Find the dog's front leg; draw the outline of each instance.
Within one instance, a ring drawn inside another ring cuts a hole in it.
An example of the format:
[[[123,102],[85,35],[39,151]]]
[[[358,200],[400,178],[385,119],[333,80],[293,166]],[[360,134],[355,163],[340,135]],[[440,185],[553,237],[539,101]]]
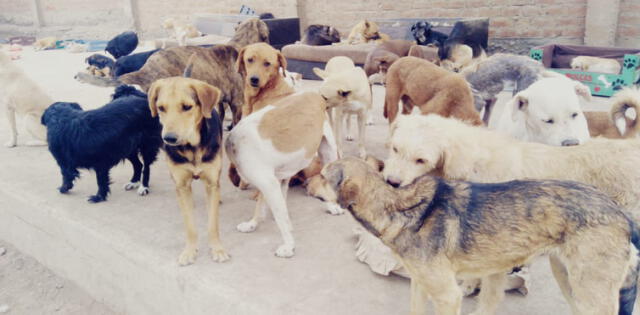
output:
[[[110,182],[109,173],[110,168],[106,167],[98,168],[95,169],[98,188],[98,192],[94,195],[89,197],[88,202],[95,203],[105,201],[107,196],[110,191],[109,186]]]
[[[359,155],[361,159],[365,159],[366,157],[365,138],[366,128],[367,110],[363,110],[359,112],[357,117],[358,121],[358,128],[359,128],[358,132],[359,154]]]
[[[343,143],[342,130],[344,126],[344,121],[343,123],[344,118],[342,109],[336,106],[334,109],[333,129],[336,140],[337,147],[338,151],[338,155],[341,159],[343,156]]]
[[[425,314],[427,298],[431,298],[435,307],[435,314],[442,315],[460,315],[462,299],[462,293],[457,283],[455,273],[445,266],[422,265],[416,268],[409,264],[405,264],[406,269],[410,274],[412,282],[416,281],[416,286],[414,291],[412,285],[411,308],[411,315]]]
[[[505,273],[499,273],[484,277],[483,276],[481,283],[481,288],[479,296],[479,301],[475,311],[469,315],[477,315],[494,314],[496,310],[497,306],[504,297],[504,288],[506,281]]]
[[[427,305],[429,298],[428,294],[421,285],[417,281],[412,279],[411,282],[411,296],[410,303],[411,301],[410,315],[423,315],[427,314]]]
[[[192,190],[191,185],[193,178],[190,172],[183,170],[179,167],[175,166],[170,163],[169,166],[172,177],[176,185],[176,190],[178,202],[184,221],[186,232],[186,244],[184,249],[178,259],[178,264],[181,266],[185,266],[194,263],[197,255],[197,232],[193,215],[194,204],[192,196]]]
[[[10,139],[5,144],[6,147],[15,147],[17,144],[17,130],[16,121],[15,110],[8,104],[7,103],[6,113],[6,117],[7,117],[10,129]]]
[[[70,168],[61,166],[61,172],[63,179],[62,185],[58,188],[59,192],[64,194],[68,192],[69,190],[73,188],[73,181],[79,176],[79,172],[74,168]]]
[[[220,194],[220,186],[219,181],[222,164],[222,158],[220,153],[214,163],[213,169],[204,179],[209,211],[208,223],[209,243],[211,255],[212,259],[217,262],[223,262],[229,260],[229,256],[221,243],[219,236],[219,216]]]

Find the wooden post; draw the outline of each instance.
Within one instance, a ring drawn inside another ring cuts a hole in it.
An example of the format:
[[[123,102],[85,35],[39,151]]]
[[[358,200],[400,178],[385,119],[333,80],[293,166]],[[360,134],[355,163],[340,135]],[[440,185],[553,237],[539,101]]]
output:
[[[42,16],[42,12],[40,6],[40,0],[32,0],[33,8],[34,24],[36,28],[40,28],[40,27],[44,26],[44,24]]]
[[[609,0],[605,1],[601,0],[587,0],[587,13],[585,19],[585,34],[584,41],[585,45],[596,46],[615,46],[616,36],[620,6],[620,0]]]
[[[124,15],[130,19],[132,29],[138,33],[139,33],[140,29],[136,7],[136,0],[123,0],[123,3]]]

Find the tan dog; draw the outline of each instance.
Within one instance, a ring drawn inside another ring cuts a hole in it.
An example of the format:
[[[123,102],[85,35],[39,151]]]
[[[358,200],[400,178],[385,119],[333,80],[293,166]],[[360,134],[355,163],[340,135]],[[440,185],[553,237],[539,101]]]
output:
[[[628,314],[632,314],[638,278],[637,272],[639,241],[637,228],[623,212],[608,197],[591,186],[567,181],[514,181],[496,184],[478,184],[470,182],[447,180],[429,176],[421,176],[405,187],[396,189],[386,184],[381,176],[364,162],[352,157],[326,165],[321,174],[321,184],[311,193],[322,200],[337,202],[348,210],[361,225],[387,245],[401,260],[411,277],[411,315],[427,314],[428,300],[432,300],[437,314],[460,315],[462,294],[457,284],[457,278],[483,277],[483,288],[474,314],[494,314],[504,294],[505,273],[542,255],[549,254],[553,273],[574,314]]]
[[[613,59],[596,57],[588,56],[579,56],[572,59],[571,64],[571,68],[575,70],[602,73],[619,74],[621,70],[621,65],[617,60]]]
[[[55,37],[46,37],[38,40],[33,44],[34,49],[37,51],[49,49],[54,49],[56,46],[57,38]]]
[[[363,20],[354,26],[351,31],[347,39],[347,43],[350,44],[377,43],[381,43],[390,40],[390,38],[387,34],[381,33],[380,34],[378,25],[374,22],[366,20]]]
[[[178,20],[174,18],[168,18],[163,22],[162,27],[169,33],[171,37],[177,40],[180,46],[186,46],[186,40],[189,38],[193,38],[198,37],[202,35],[196,28],[193,24],[183,22]],[[162,49],[167,48],[163,46]]]
[[[596,137],[601,136],[607,138],[617,139],[628,138],[636,138],[640,133],[640,125],[638,122],[638,116],[640,113],[640,90],[635,87],[628,87],[616,93],[611,100],[611,109],[609,113],[603,112],[584,112],[588,125],[591,137]]]
[[[365,141],[365,134],[367,122],[372,105],[372,91],[366,75],[363,69],[355,66],[349,57],[340,56],[330,58],[324,71],[318,68],[313,68],[314,72],[324,80],[319,90],[320,94],[324,97],[328,104],[330,116],[332,119],[333,130],[338,148],[338,155],[343,157],[343,128],[346,119],[346,136],[347,140],[352,140],[351,129],[351,115],[357,116],[358,126],[358,141],[359,155],[362,159],[366,156]]]
[[[220,89],[198,80],[179,77],[172,77],[159,80],[153,83],[149,91],[149,105],[153,116],[159,116],[162,127],[162,134],[169,170],[176,187],[178,202],[186,227],[186,245],[177,262],[182,266],[194,263],[198,252],[196,226],[194,220],[194,204],[191,186],[192,181],[200,179],[204,182],[207,199],[206,200],[209,215],[208,222],[208,238],[211,256],[214,261],[221,262],[228,260],[229,256],[220,242],[218,222],[219,218],[220,190],[219,182],[222,164],[222,121],[216,107],[222,94]]]
[[[20,115],[24,120],[24,127],[32,139],[25,143],[29,146],[37,146],[46,145],[47,135],[46,129],[41,123],[41,117],[47,107],[54,102],[51,98],[14,63],[8,55],[0,51],[0,104],[6,115],[10,132],[10,138],[4,145],[8,147],[15,147],[17,143],[18,132],[16,118]]]
[[[368,77],[378,72],[386,73],[386,72],[391,64],[401,57],[407,56],[412,46],[414,46],[415,42],[404,40],[389,40],[377,45],[367,56],[365,60],[364,69]]]
[[[395,119],[398,111],[399,100],[403,101],[403,113],[408,114],[414,106],[418,106],[423,114],[433,113],[446,117],[454,117],[468,122],[474,125],[483,125],[482,121],[474,106],[474,100],[469,86],[463,77],[445,70],[428,61],[414,57],[403,57],[398,60],[389,68],[386,78],[386,90],[384,114],[391,124]]]

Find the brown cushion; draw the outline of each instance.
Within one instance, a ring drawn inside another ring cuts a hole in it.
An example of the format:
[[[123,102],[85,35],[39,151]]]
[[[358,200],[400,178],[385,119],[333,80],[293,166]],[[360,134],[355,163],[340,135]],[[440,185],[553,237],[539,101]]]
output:
[[[535,47],[543,50],[543,58],[542,62],[545,67],[550,68],[571,68],[570,64],[573,58],[579,56],[591,56],[604,58],[617,59],[619,63],[622,63],[625,54],[640,54],[640,49],[586,46],[576,45],[565,45],[551,44],[545,46]]]
[[[350,58],[357,64],[364,64],[367,55],[375,46],[375,44],[344,45],[318,46],[313,46],[301,44],[286,45],[282,50],[283,54],[286,58],[309,61],[320,62],[326,62],[330,59],[336,56],[345,56]]]

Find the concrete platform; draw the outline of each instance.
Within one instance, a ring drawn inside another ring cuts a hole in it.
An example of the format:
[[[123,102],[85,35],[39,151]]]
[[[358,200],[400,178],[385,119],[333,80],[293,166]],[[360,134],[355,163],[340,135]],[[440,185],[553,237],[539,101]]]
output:
[[[405,278],[377,276],[355,258],[352,228],[357,225],[349,215],[333,217],[324,212],[323,204],[305,195],[303,189],[295,188],[289,194],[288,203],[297,245],[295,258],[287,259],[276,258],[273,253],[281,241],[275,222],[270,218],[253,233],[243,234],[236,231],[234,226],[250,217],[253,209],[252,192],[236,190],[224,175],[222,180],[221,231],[222,241],[232,256],[230,261],[222,264],[214,263],[207,255],[204,233],[207,216],[203,207],[204,193],[198,181],[194,186],[201,243],[199,259],[193,266],[179,267],[175,261],[184,243],[184,228],[175,197],[174,188],[162,156],[152,169],[151,194],[143,197],[121,189],[131,175],[130,164],[122,164],[112,170],[112,193],[107,202],[94,205],[86,203],[86,198],[97,190],[94,174],[84,171],[70,195],[60,195],[56,190],[61,180],[58,167],[45,147],[20,147],[10,149],[0,146],[0,239],[11,243],[58,274],[74,282],[117,312],[125,314],[407,314],[409,310],[409,283]],[[76,83],[73,78],[87,54],[72,55],[61,51],[34,53],[27,50],[19,63],[58,100],[76,100],[88,109],[104,104],[112,90]],[[551,275],[546,258],[532,267],[530,292],[527,297],[508,293],[497,314],[569,314],[569,309]],[[371,154],[384,158],[388,127],[382,116],[383,88],[375,87],[375,125],[368,128],[367,148]],[[465,298],[462,313],[469,313],[475,304],[474,298]],[[0,143],[7,138],[6,123],[0,125]],[[305,82],[304,88],[316,87],[318,82]],[[350,143],[348,154],[355,154],[355,144]]]

